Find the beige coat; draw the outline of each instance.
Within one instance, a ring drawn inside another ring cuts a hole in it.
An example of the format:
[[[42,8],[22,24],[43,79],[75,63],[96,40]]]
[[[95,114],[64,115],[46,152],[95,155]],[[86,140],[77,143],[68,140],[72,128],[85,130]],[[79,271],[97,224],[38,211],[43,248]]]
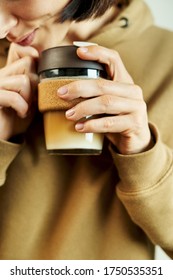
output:
[[[49,156],[45,149],[43,129],[41,117],[38,113],[25,136],[25,144],[19,145],[3,141],[0,142],[0,182],[2,186],[0,190],[0,259],[154,259],[154,245],[158,244],[173,258],[173,134],[172,130],[173,110],[173,63],[173,33],[158,28],[153,25],[152,17],[146,5],[140,0],[133,0],[130,6],[113,22],[102,29],[92,41],[119,51],[126,67],[136,83],[142,87],[144,98],[147,102],[151,129],[155,142],[154,147],[148,151],[140,154],[124,156],[115,152],[106,139],[102,156]],[[124,29],[122,17],[127,17],[129,26]],[[2,42],[0,52],[3,61],[3,53],[7,43]]]

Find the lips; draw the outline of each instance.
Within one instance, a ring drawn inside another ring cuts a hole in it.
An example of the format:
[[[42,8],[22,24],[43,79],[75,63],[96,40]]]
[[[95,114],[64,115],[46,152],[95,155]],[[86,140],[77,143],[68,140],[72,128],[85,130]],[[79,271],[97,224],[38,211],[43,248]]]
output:
[[[30,33],[24,36],[18,40],[17,39],[15,40],[9,37],[6,38],[10,40],[9,41],[15,42],[15,43],[20,45],[23,46],[27,46],[31,45],[35,37],[35,34],[36,30],[35,30]]]
[[[35,36],[35,30],[29,34],[25,36],[20,40],[16,43],[23,46],[28,46],[32,44],[33,41]]]

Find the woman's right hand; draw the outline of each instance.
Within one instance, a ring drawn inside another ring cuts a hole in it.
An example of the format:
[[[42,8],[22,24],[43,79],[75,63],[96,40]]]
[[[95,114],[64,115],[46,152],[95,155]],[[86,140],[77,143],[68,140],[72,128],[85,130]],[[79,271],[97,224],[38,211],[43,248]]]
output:
[[[38,76],[36,73],[36,62],[39,55],[36,49],[32,47],[25,47],[12,43],[10,47],[6,66],[0,69],[0,139],[7,140],[16,135],[25,132],[32,120],[34,115],[35,110],[36,98],[36,90],[38,82]]]

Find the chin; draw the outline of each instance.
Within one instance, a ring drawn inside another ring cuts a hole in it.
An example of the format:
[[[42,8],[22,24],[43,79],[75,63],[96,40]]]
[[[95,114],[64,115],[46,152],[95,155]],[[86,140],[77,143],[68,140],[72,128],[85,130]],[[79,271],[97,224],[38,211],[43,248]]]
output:
[[[40,53],[45,50],[51,48],[59,46],[72,45],[73,43],[73,41],[66,39],[68,38],[63,38],[63,39],[58,41],[56,40],[48,40],[48,37],[46,41],[47,42],[36,42],[36,40],[32,46],[36,49],[37,49],[39,53]]]

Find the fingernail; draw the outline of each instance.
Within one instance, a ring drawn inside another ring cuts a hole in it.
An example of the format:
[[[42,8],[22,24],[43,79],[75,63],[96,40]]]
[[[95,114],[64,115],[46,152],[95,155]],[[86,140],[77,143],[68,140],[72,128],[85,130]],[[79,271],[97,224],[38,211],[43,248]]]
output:
[[[69,117],[73,116],[75,112],[75,110],[73,109],[69,109],[71,110],[66,111],[66,116]]]
[[[68,92],[68,88],[66,87],[60,87],[57,91],[58,94],[60,95],[64,95]]]
[[[94,45],[99,45],[97,44],[92,42],[78,41],[73,41],[73,45],[77,46],[78,47],[86,47]]]
[[[75,126],[76,130],[83,130],[84,126],[84,124],[82,123],[77,123]]]
[[[84,53],[87,53],[88,52],[88,48],[84,47],[80,47],[80,51]]]

